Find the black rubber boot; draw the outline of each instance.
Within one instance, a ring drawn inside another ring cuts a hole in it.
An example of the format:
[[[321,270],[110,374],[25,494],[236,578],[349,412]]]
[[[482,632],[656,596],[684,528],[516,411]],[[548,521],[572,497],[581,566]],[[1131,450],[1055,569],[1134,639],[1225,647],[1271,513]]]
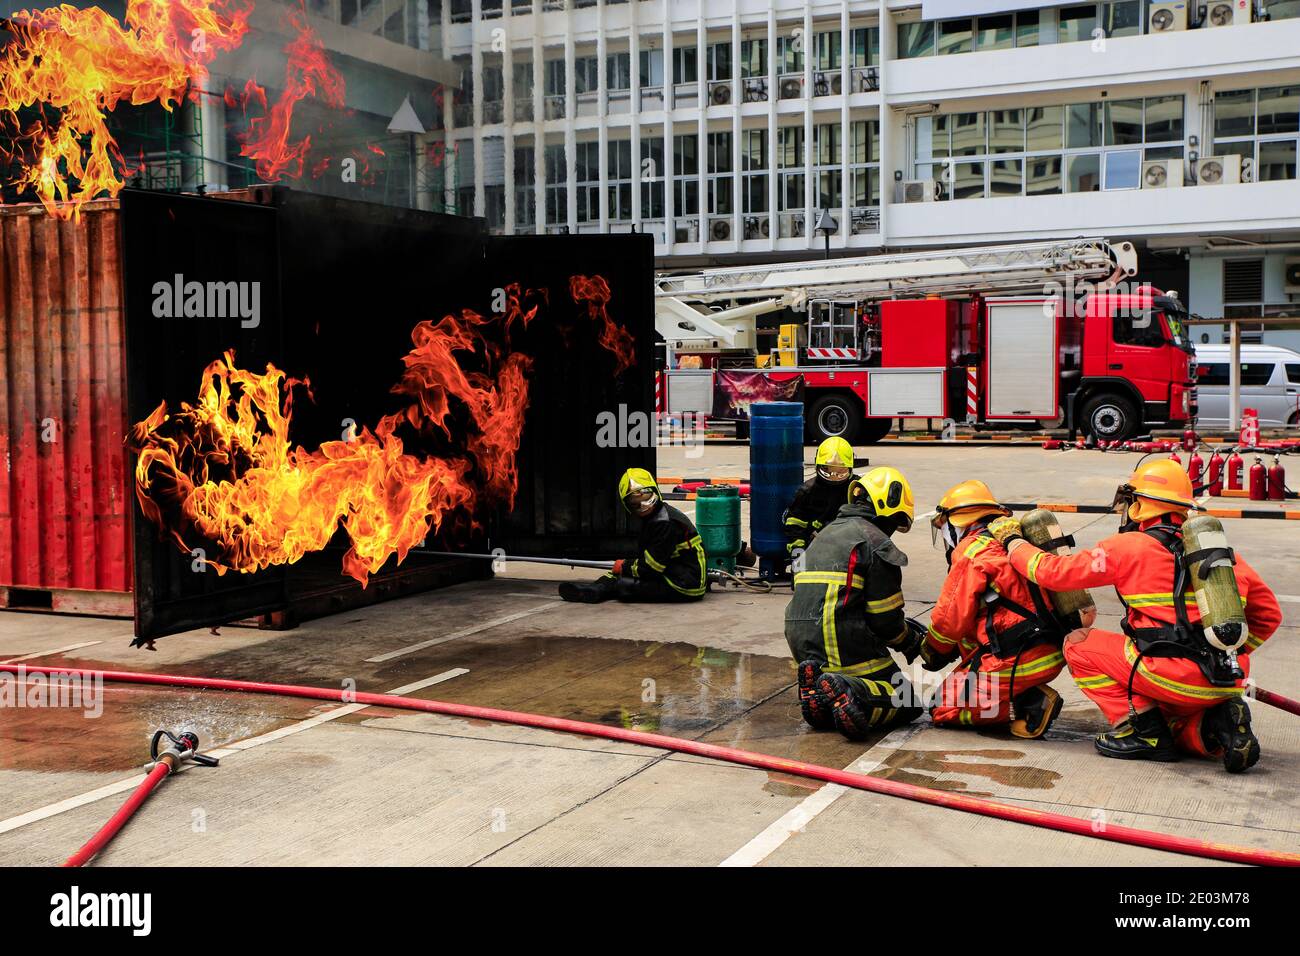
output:
[[[919,717],[922,712],[919,707],[896,707],[892,698],[880,698],[862,699],[849,680],[840,674],[830,673],[821,675],[816,684],[816,689],[832,701],[833,714],[835,727],[848,739],[859,740],[884,729],[909,723]]]
[[[1109,732],[1096,738],[1095,747],[1103,756],[1121,759],[1141,759],[1168,762],[1178,761],[1179,756],[1175,749],[1173,737],[1163,716],[1157,708],[1135,715]]]
[[[1035,739],[1043,736],[1061,712],[1063,701],[1059,693],[1047,686],[1033,688],[1017,696],[1014,703],[1016,716],[1010,724],[1010,731],[1015,736],[1026,739]]]
[[[1251,729],[1251,714],[1244,699],[1232,698],[1208,709],[1202,716],[1201,730],[1202,740],[1207,750],[1214,752],[1221,749],[1224,767],[1230,773],[1241,773],[1258,762],[1261,752],[1259,744]]]
[[[615,598],[618,590],[617,579],[612,576],[602,576],[594,582],[579,584],[568,582],[561,583],[558,588],[558,593],[563,600],[571,602],[592,603],[598,603]]]
[[[832,701],[818,691],[817,682],[821,674],[821,666],[819,662],[809,660],[801,662],[797,666],[798,684],[798,695],[803,718],[810,727],[819,730],[829,730],[835,728]]]

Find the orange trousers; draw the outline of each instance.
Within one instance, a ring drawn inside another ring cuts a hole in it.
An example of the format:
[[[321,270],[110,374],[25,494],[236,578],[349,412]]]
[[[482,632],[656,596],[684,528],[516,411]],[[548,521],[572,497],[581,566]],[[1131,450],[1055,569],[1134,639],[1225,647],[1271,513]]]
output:
[[[1024,652],[1015,668],[1014,687],[1011,679],[1014,660],[984,656],[979,663],[980,670],[973,675],[968,664],[964,663],[958,667],[945,679],[936,696],[931,714],[934,725],[958,725],[967,726],[1007,724],[1011,717],[1011,694],[1019,695],[1032,687],[1048,683],[1058,675],[1065,665],[1061,649],[1051,645],[1040,645]]]
[[[1200,732],[1201,718],[1206,710],[1231,697],[1242,695],[1243,680],[1234,687],[1217,687],[1209,683],[1194,662],[1180,658],[1143,658],[1133,678],[1132,704],[1136,711],[1158,706],[1169,725],[1180,750],[1202,756],[1215,756],[1204,745]],[[1125,635],[1094,628],[1083,641],[1064,644],[1065,656],[1074,680],[1085,694],[1098,705],[1109,722],[1114,725],[1125,719],[1129,712],[1128,681],[1137,657],[1135,649]],[[1249,676],[1249,654],[1237,658],[1242,671]]]

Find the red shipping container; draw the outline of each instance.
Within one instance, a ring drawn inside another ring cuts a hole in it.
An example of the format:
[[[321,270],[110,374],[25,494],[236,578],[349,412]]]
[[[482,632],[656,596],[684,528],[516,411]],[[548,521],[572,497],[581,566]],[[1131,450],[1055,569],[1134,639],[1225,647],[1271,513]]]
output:
[[[39,204],[0,208],[0,367],[5,385],[0,388],[0,452],[5,460],[0,475],[0,606],[27,606],[128,616],[132,613],[131,509],[123,443],[127,426],[118,203],[100,200],[83,207],[81,224],[50,218]]]

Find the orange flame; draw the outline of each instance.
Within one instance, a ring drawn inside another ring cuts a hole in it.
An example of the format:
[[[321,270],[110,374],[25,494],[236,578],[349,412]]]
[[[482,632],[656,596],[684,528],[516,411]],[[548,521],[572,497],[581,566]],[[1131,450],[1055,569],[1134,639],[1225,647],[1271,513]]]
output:
[[[600,276],[589,277],[577,275],[570,278],[570,291],[575,302],[585,303],[589,317],[597,324],[598,342],[615,356],[614,375],[618,375],[635,364],[635,342],[632,336],[626,329],[614,322],[608,313],[607,306],[611,296],[611,291],[605,279]]]
[[[183,403],[176,414],[168,415],[165,401],[133,429],[130,442],[137,451],[136,493],[144,514],[168,534],[185,554],[209,541],[218,552],[205,560],[221,574],[231,570],[247,572],[295,561],[324,547],[341,526],[352,544],[343,558],[343,570],[363,584],[395,553],[399,561],[452,516],[472,516],[480,504],[512,506],[518,483],[517,460],[533,359],[509,349],[512,329],[535,318],[546,290],[525,291],[511,285],[503,315],[486,317],[469,310],[415,326],[402,377],[391,392],[411,399],[409,406],[348,440],[326,442],[313,452],[289,443],[294,386],[309,386],[269,364],[263,375],[236,368],[232,351],[206,368],[196,404]],[[421,457],[408,453],[396,430],[405,424],[423,433],[439,432],[459,450],[445,457]],[[608,300],[608,285],[601,278],[584,279],[604,289],[601,311]],[[613,325],[618,341],[630,334]],[[465,370],[463,358],[480,370]]]
[[[237,47],[247,30],[248,6],[234,6],[240,0],[128,0],[123,25],[96,6],[81,10],[67,5],[13,14],[10,26],[12,41],[0,48],[0,116],[17,143],[18,176],[11,184],[21,192],[32,192],[53,216],[77,218],[82,204],[102,193],[115,197],[123,187],[121,154],[106,125],[106,113],[121,103],[141,104],[156,101],[169,111],[179,104],[190,84],[201,84],[207,75],[206,66],[219,52]],[[40,105],[39,116],[24,127],[17,111]]]
[[[240,155],[255,160],[257,175],[265,181],[274,182],[286,176],[301,178],[305,159],[311,149],[311,135],[305,135],[295,144],[288,143],[296,104],[308,97],[316,97],[335,109],[345,108],[345,85],[341,74],[330,64],[323,45],[308,23],[304,13],[294,10],[286,13],[287,24],[296,34],[283,50],[287,56],[283,92],[267,115],[250,119],[248,132],[241,139]],[[265,111],[267,102],[264,89],[251,79],[244,90],[243,105],[257,98]]]

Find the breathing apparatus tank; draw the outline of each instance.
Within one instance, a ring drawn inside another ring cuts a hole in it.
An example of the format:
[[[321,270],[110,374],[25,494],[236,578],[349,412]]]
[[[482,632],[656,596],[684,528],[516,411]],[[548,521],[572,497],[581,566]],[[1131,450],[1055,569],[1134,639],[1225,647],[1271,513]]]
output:
[[[1249,636],[1239,589],[1235,575],[1233,557],[1221,522],[1213,516],[1199,515],[1187,520],[1182,526],[1185,556],[1205,639],[1213,647],[1227,653],[1235,665],[1236,653]]]
[[[1070,554],[1069,545],[1063,541],[1064,535],[1055,514],[1044,509],[1036,509],[1027,513],[1020,521],[1021,532],[1028,542],[1055,555]],[[1096,606],[1088,590],[1051,591],[1051,602],[1059,617],[1065,618],[1077,612]]]

